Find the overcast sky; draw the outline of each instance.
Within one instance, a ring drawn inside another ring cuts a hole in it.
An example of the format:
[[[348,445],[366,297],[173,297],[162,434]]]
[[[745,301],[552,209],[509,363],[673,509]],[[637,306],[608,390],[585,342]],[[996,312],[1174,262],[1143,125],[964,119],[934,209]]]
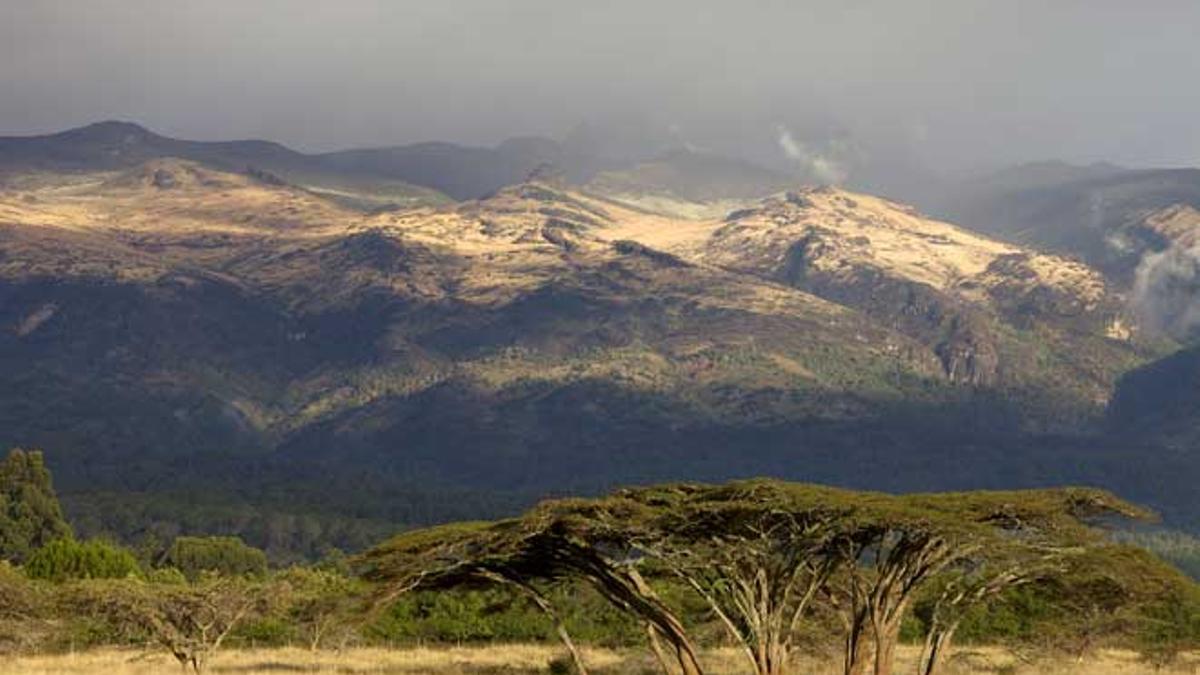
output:
[[[904,159],[949,169],[1056,157],[1078,162],[1106,160],[1133,165],[1200,165],[1200,3],[1189,0],[767,0],[716,2],[701,0],[516,0],[324,1],[0,0],[0,135],[48,132],[103,119],[136,120],[164,134],[196,139],[269,138],[307,151],[436,139],[489,144],[518,133],[560,136],[582,120],[640,119],[698,147],[785,160],[788,149],[855,157],[860,161]]]

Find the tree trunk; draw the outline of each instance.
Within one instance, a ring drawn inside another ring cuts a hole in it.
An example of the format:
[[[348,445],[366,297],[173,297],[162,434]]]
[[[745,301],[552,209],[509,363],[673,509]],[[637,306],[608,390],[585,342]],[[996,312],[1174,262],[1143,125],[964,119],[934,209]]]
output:
[[[314,654],[319,650],[320,644],[325,628],[321,621],[318,619],[314,624],[309,645],[309,651]]]
[[[678,661],[682,669],[684,675],[703,675],[703,671],[699,664],[697,656],[693,648],[686,639],[680,640],[675,637],[669,636],[675,646]]]
[[[514,586],[523,593],[552,621],[557,635],[569,654],[571,658],[578,675],[588,675],[588,671],[584,663],[581,653],[571,638],[564,622],[549,600],[539,590],[517,577],[494,572],[481,572],[482,576]]]
[[[844,654],[844,666],[843,671],[844,675],[863,675],[866,666],[865,655],[866,642],[865,637],[866,620],[865,609],[858,611],[851,619],[845,639]]]
[[[652,623],[647,622],[645,626],[648,637],[649,644],[662,670],[664,675],[675,675],[675,670],[670,665],[670,659],[663,648],[658,636],[658,632]]]
[[[876,637],[874,675],[893,675],[895,650],[898,639],[899,624],[897,621],[894,625],[890,624],[884,627],[883,633]]]
[[[932,630],[927,638],[921,661],[919,665],[920,669],[919,675],[936,675],[940,670],[946,659],[957,625],[941,630]]]
[[[881,621],[873,625],[875,642],[874,675],[891,675],[894,669],[895,650],[898,643],[902,620],[906,603],[901,602],[890,618]]]
[[[580,652],[570,636],[565,624],[559,615],[542,595],[531,589],[527,589],[535,603],[552,621],[559,639],[567,650],[571,658],[578,675],[589,675]]]
[[[758,671],[759,675],[786,675],[787,667],[786,650],[772,638],[765,647],[763,651],[763,660],[758,666]]]
[[[676,650],[676,656],[681,669],[684,675],[703,675],[703,671],[699,663],[696,652],[687,635],[685,628],[673,614],[667,611],[659,611],[654,623]],[[638,594],[661,607],[661,604],[653,590],[636,570],[631,569],[626,573]]]

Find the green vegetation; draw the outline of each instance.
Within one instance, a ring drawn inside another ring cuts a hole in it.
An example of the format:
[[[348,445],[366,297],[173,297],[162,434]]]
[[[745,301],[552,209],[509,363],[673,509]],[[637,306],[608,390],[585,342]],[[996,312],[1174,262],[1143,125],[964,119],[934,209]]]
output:
[[[123,578],[138,575],[140,571],[137,559],[127,550],[107,542],[95,539],[82,542],[69,538],[63,538],[50,543],[35,551],[24,564],[24,570],[31,578],[58,581],[81,579]]]
[[[1200,538],[1179,531],[1157,531],[1139,532],[1114,532],[1114,540],[1138,546],[1152,552],[1160,558],[1172,564],[1193,578],[1200,581]]]
[[[50,542],[71,534],[70,528],[64,518],[41,452],[12,449],[0,465],[0,560],[22,562],[36,549]]]
[[[842,628],[831,633],[842,646],[846,673],[862,673],[871,663],[877,675],[892,673],[895,647],[915,618],[920,625],[914,636],[923,641],[922,674],[939,673],[956,633],[980,630],[980,611],[1010,604],[1027,585],[1052,594],[1049,604],[1017,615],[1046,627],[1046,617],[1072,616],[1055,631],[1076,637],[1084,650],[1113,639],[1141,646],[1162,645],[1164,654],[1200,639],[1186,624],[1161,638],[1162,615],[1187,617],[1198,607],[1195,585],[1143,552],[1106,543],[1093,526],[1111,517],[1144,518],[1149,514],[1102,491],[1076,488],[1048,490],[893,496],[770,481],[744,481],[723,486],[675,485],[624,490],[601,499],[569,499],[545,502],[517,519],[439,527],[398,536],[362,558],[367,578],[385,584],[388,597],[421,589],[473,589],[493,583],[525,597],[544,613],[580,672],[587,672],[567,621],[547,589],[566,583],[586,584],[632,622],[644,625],[662,667],[696,675],[703,672],[698,646],[705,625],[714,623],[738,646],[759,675],[783,674],[799,645],[831,640],[822,617],[839,617]],[[676,594],[681,590],[710,611],[700,626]],[[479,616],[486,613],[453,604],[443,612]],[[984,633],[1001,636],[1010,626],[1002,621]]]
[[[205,573],[211,573],[228,576],[263,576],[267,570],[267,558],[263,551],[246,545],[238,537],[178,537],[165,553],[160,564],[177,569],[192,581]]]
[[[515,519],[456,523],[407,532],[354,559],[332,554],[319,564],[269,568],[265,554],[234,538],[186,536],[137,553],[108,542],[58,537],[34,549],[18,566],[0,563],[0,653],[50,651],[101,645],[155,645],[198,674],[220,650],[228,647],[301,645],[311,650],[438,643],[562,642],[571,657],[555,667],[587,673],[579,644],[627,648],[648,645],[661,661],[687,673],[703,673],[706,649],[734,643],[759,674],[780,675],[797,655],[842,653],[849,673],[888,673],[896,643],[923,644],[922,674],[938,673],[953,643],[1005,645],[1021,653],[1063,654],[1075,658],[1109,645],[1135,649],[1156,665],[1200,646],[1200,587],[1145,550],[1111,540],[1097,527],[1116,518],[1143,519],[1150,514],[1101,490],[1070,488],[1026,491],[891,495],[754,479],[722,485],[674,484],[621,490],[607,497],[548,500]],[[33,473],[43,488],[50,484],[45,468]]]

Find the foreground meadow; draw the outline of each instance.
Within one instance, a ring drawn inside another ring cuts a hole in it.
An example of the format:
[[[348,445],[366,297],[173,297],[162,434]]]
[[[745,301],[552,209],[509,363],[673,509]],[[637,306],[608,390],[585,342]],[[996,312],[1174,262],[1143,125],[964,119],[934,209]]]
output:
[[[218,654],[205,672],[245,675],[271,675],[285,673],[309,673],[351,675],[450,675],[567,673],[561,650],[549,645],[495,645],[474,647],[422,648],[388,650],[367,648],[312,652],[295,648],[231,650]],[[1200,673],[1200,654],[1189,654],[1170,667],[1158,669],[1140,660],[1134,652],[1105,649],[1083,660],[1043,658],[1030,660],[997,648],[966,648],[956,651],[946,672],[954,674],[997,674],[1138,675],[1144,673]],[[178,665],[166,654],[132,650],[100,649],[68,654],[15,657],[0,659],[0,671],[7,675],[146,675],[177,671]],[[661,672],[644,652],[585,649],[585,657],[593,674],[655,674]],[[739,675],[750,672],[734,650],[707,652],[705,661],[713,675]],[[794,672],[818,675],[841,673],[839,664],[800,661]],[[915,672],[916,647],[901,646],[896,671],[904,673]]]

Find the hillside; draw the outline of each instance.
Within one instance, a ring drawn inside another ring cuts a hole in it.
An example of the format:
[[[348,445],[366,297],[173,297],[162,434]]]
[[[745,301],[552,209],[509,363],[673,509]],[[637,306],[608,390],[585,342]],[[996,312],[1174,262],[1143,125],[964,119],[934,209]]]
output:
[[[1200,436],[1200,418],[1197,414],[1200,402],[1200,350],[1193,345],[1128,373],[1120,381],[1109,408],[1109,419],[1113,432],[1131,440],[1162,443],[1171,448],[1173,453],[1185,457],[1194,457],[1195,453],[1191,450]]]
[[[350,206],[367,209],[404,207],[448,201],[439,192],[412,184],[398,178],[363,171],[349,172],[323,163],[320,157],[300,153],[273,142],[254,140],[218,142],[187,141],[161,136],[133,123],[109,121],[45,136],[0,137],[0,185],[13,189],[38,185],[41,180],[58,181],[65,175],[131,169],[153,159],[183,158],[220,171],[239,172],[255,171],[266,180],[289,183],[340,200]]]
[[[793,181],[791,177],[745,162],[706,153],[683,150],[676,150],[647,161],[640,162],[628,167],[600,172],[584,185],[584,190],[641,208],[682,217],[719,217],[751,200],[762,198],[790,187]]]
[[[588,185],[591,192],[653,201],[695,211],[697,204],[707,204],[710,214],[720,215],[732,200],[764,196],[787,186],[791,177],[746,162],[712,154],[675,149],[647,155],[645,146],[619,142],[607,131],[590,138],[574,133],[561,141],[535,136],[510,138],[492,147],[433,142],[305,154],[273,142],[257,140],[201,142],[164,137],[134,123],[108,121],[45,136],[0,138],[0,185],[20,186],[57,174],[129,169],[152,159],[183,158],[216,170],[236,172],[255,171],[268,180],[284,181],[365,211],[443,204],[449,201],[478,199],[543,173],[576,185]]]
[[[518,138],[509,140],[493,148],[465,146],[441,142],[421,143],[397,147],[356,149],[323,154],[315,158],[322,166],[354,175],[373,175],[388,176],[436,190],[458,200],[478,198],[491,193],[505,186],[523,181],[538,167],[551,164],[561,166],[572,163],[563,148],[553,140],[541,138]]]
[[[177,524],[179,503],[192,504],[231,531],[247,531],[246,508],[309,517],[316,534],[278,547],[362,543],[328,518],[356,518],[362,532],[378,532],[378,524],[476,517],[512,509],[547,491],[599,489],[618,481],[769,474],[889,489],[923,489],[1071,480],[1082,475],[1073,440],[1041,441],[1028,433],[1082,433],[1100,416],[1118,375],[1149,358],[1102,277],[1085,265],[980,237],[888,201],[828,188],[803,190],[751,201],[730,215],[687,219],[552,183],[521,183],[474,202],[374,213],[258,172],[227,172],[193,160],[156,158],[125,168],[11,174],[0,201],[0,444],[45,447],[73,512],[86,514],[92,528],[121,530],[121,512]]]
[[[811,188],[770,198],[704,226],[693,225],[686,231],[705,235],[688,239],[653,239],[666,250],[730,270],[798,288],[864,313],[871,318],[924,344],[940,362],[946,378],[966,384],[1046,391],[1069,381],[1078,388],[1068,398],[1102,404],[1107,399],[1113,378],[1136,359],[1129,322],[1117,297],[1099,274],[1082,264],[991,240],[954,226],[923,217],[909,207],[873,197],[827,188]],[[1030,381],[1043,376],[1061,378],[1058,383]]]
[[[957,222],[964,222],[988,234],[1079,256],[1121,284],[1132,286],[1136,269],[1146,254],[1164,250],[1200,225],[1200,221],[1187,217],[1200,206],[1200,171],[1192,169],[1130,170],[1103,164],[1083,168],[1054,162],[1018,167],[960,185],[936,210]]]

